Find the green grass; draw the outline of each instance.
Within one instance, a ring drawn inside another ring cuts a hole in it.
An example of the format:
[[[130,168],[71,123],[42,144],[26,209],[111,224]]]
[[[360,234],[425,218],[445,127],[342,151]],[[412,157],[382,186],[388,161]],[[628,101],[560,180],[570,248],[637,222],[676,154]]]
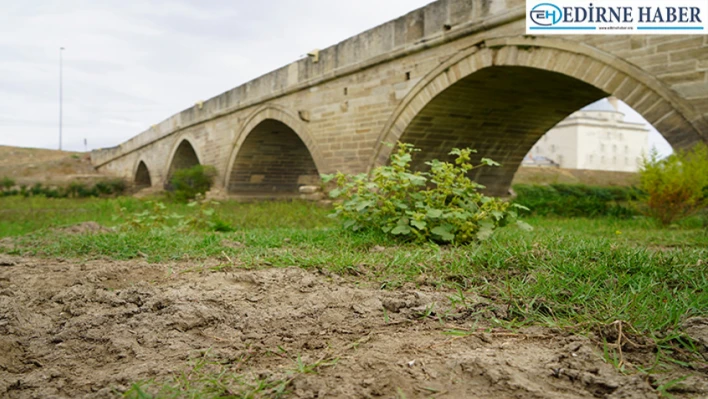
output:
[[[250,361],[250,356],[244,356],[233,361],[221,362],[215,359],[208,350],[191,359],[186,370],[165,381],[145,380],[132,383],[126,391],[122,393],[122,397],[128,399],[170,399],[229,398],[249,399],[266,398],[280,398],[287,394],[289,386],[297,376],[307,374],[318,374],[321,369],[336,365],[338,359],[322,359],[312,362],[304,361],[300,355],[293,356],[282,349],[276,354],[292,363],[283,370],[274,373],[268,377],[256,377],[241,370]]]
[[[148,399],[159,398],[163,399],[234,398],[248,399],[265,398],[281,398],[287,393],[287,389],[297,375],[317,373],[320,368],[332,366],[337,361],[319,361],[311,364],[303,361],[299,356],[293,360],[293,366],[280,375],[266,378],[258,378],[240,373],[239,369],[249,358],[240,359],[234,363],[222,364],[212,358],[208,352],[191,360],[187,371],[177,374],[167,381],[159,382],[152,380],[139,381],[132,384],[122,395],[125,399]]]
[[[49,199],[42,197],[33,197],[25,198],[16,196],[0,198],[0,237],[17,236],[46,229],[74,224],[86,221],[94,221],[105,226],[115,226],[123,221],[114,219],[122,214],[130,214],[153,209],[149,202],[131,198],[101,199],[97,198],[79,199]],[[216,207],[223,219],[240,229],[279,227],[288,227],[302,229],[307,229],[334,225],[333,221],[327,217],[329,211],[313,204],[298,202],[289,203],[283,202],[248,203],[227,202]],[[167,203],[169,212],[189,215],[197,212],[186,204],[176,203]]]
[[[115,233],[92,235],[70,235],[58,233],[47,228],[92,220],[108,226],[120,226],[130,215],[152,209],[151,204],[133,199],[50,200],[34,198],[20,201],[13,198],[0,199],[0,237],[25,235],[19,238],[16,247],[0,249],[11,254],[87,259],[102,257],[125,259],[145,257],[152,262],[187,259],[196,263],[207,258],[220,258],[225,263],[216,269],[296,266],[308,269],[323,269],[375,284],[383,289],[394,289],[408,282],[423,283],[457,291],[458,302],[464,302],[464,293],[473,292],[486,297],[507,311],[502,322],[511,327],[533,324],[596,332],[619,321],[626,325],[625,333],[647,337],[657,343],[657,353],[669,357],[692,346],[680,333],[679,326],[685,318],[708,315],[708,232],[703,228],[689,224],[664,230],[648,219],[598,219],[530,218],[526,220],[536,228],[531,233],[508,227],[497,231],[491,240],[479,244],[446,247],[395,242],[378,233],[353,234],[340,229],[335,221],[326,216],[330,211],[313,204],[274,202],[243,204],[229,202],[216,206],[216,215],[236,230],[229,233],[216,233],[205,228],[188,230],[169,228],[124,228]],[[196,216],[200,210],[179,204],[168,204],[165,212]],[[370,251],[376,246],[387,247],[385,251]]]

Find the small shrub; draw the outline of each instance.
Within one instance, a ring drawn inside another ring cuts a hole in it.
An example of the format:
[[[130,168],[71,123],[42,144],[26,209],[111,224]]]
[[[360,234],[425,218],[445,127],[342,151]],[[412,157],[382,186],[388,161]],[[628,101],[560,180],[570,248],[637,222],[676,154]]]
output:
[[[644,161],[640,171],[640,186],[645,193],[644,202],[646,206],[646,213],[654,218],[663,225],[668,225],[681,219],[699,212],[708,205],[708,146],[702,143],[695,146],[689,151],[679,151],[665,159],[660,159],[657,152],[653,151]]]
[[[78,198],[87,197],[90,191],[86,184],[79,182],[74,181],[69,184],[65,189],[66,196],[72,198]]]
[[[92,185],[76,181],[72,182],[66,187],[54,187],[44,186],[39,182],[30,187],[24,186],[20,186],[20,190],[14,189],[4,189],[0,191],[0,196],[11,196],[20,195],[25,197],[36,196],[44,196],[48,198],[82,198],[104,196],[115,196],[123,194],[126,190],[127,186],[125,182],[121,179],[112,179],[110,180],[100,181]]]
[[[167,206],[161,202],[147,201],[145,209],[131,212],[125,207],[121,207],[118,214],[114,215],[114,220],[124,219],[122,226],[125,229],[142,229],[165,228],[171,228],[175,226],[184,224],[184,216],[173,212],[169,212]]]
[[[111,186],[107,184],[107,182],[102,181],[98,181],[94,186],[96,190],[99,195],[108,195],[112,194],[112,190]]]
[[[222,219],[216,218],[211,222],[210,228],[211,226],[212,231],[225,233],[232,232],[236,231],[236,229],[230,224]]]
[[[337,188],[330,193],[330,197],[342,199],[335,206],[334,216],[344,219],[344,227],[356,231],[362,229],[379,229],[388,234],[401,238],[461,244],[490,237],[495,229],[514,222],[526,228],[531,227],[517,220],[516,209],[521,207],[477,192],[484,187],[469,179],[468,174],[473,169],[484,166],[498,166],[495,162],[485,157],[477,167],[471,164],[472,149],[454,149],[450,154],[456,156],[454,163],[435,160],[426,163],[431,169],[426,172],[413,172],[410,168],[413,152],[417,150],[412,145],[399,143],[397,151],[392,152],[390,166],[377,167],[368,175],[349,176],[342,174],[324,176],[325,181],[336,180]]]
[[[638,189],[631,187],[600,187],[575,184],[553,184],[548,186],[519,184],[512,187],[517,195],[513,202],[534,210],[534,214],[544,216],[585,217],[613,216],[618,217],[629,217],[635,214],[635,210],[627,204],[638,199],[641,193]]]
[[[124,193],[127,189],[127,185],[124,179],[113,179],[108,181],[108,184],[110,188],[111,186],[112,195],[120,195]]]
[[[11,190],[13,186],[14,187],[16,183],[15,182],[12,178],[7,177],[3,177],[1,181],[0,182],[0,189],[1,187],[3,191]]]
[[[100,181],[96,183],[94,187],[98,195],[104,196],[119,195],[124,193],[127,187],[126,183],[121,179],[112,179],[110,180]]]
[[[195,167],[176,170],[170,180],[169,189],[170,194],[176,201],[186,202],[195,199],[199,195],[205,194],[211,187],[217,172],[214,167],[206,165],[196,165]]]
[[[121,228],[128,230],[160,229],[182,231],[200,231],[231,232],[236,231],[229,223],[220,218],[215,208],[219,203],[199,198],[195,201],[190,201],[187,206],[191,211],[187,213],[178,213],[169,210],[168,206],[161,202],[147,201],[144,208],[140,210],[131,210],[121,205],[118,213],[114,216],[114,220],[123,220]]]
[[[206,200],[200,195],[198,195],[196,200],[190,202],[187,206],[196,210],[190,217],[186,219],[186,223],[189,227],[201,230],[220,232],[232,232],[236,230],[227,222],[220,218],[216,211],[215,206],[219,206],[219,203],[211,200]]]
[[[44,194],[44,188],[41,183],[36,183],[30,188],[29,193],[29,195],[34,196],[38,196]]]
[[[56,188],[50,188],[48,187],[44,189],[43,193],[46,198],[60,198],[64,197],[64,195],[62,191]]]

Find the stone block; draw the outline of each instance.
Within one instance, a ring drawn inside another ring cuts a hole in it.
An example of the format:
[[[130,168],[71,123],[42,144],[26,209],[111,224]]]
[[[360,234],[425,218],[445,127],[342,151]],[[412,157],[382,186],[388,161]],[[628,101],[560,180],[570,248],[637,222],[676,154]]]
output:
[[[319,201],[324,199],[325,197],[323,193],[319,192],[318,193],[306,194],[300,194],[299,198],[303,200],[310,201]]]
[[[695,82],[679,84],[672,86],[672,89],[676,90],[681,96],[687,99],[693,99],[708,98],[708,82],[702,81],[704,82]]]
[[[320,187],[318,186],[302,186],[300,187],[299,188],[299,192],[302,194],[312,194],[316,193],[320,191]]]
[[[708,60],[708,49],[705,45],[700,47],[692,48],[682,50],[674,51],[670,52],[670,60],[673,64],[673,62],[677,62],[689,60],[694,60],[701,61]]]

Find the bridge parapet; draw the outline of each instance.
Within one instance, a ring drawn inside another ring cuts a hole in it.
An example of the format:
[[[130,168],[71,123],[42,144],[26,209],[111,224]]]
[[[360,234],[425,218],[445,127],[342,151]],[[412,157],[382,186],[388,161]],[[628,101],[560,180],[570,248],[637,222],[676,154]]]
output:
[[[388,160],[388,143],[401,140],[421,145],[420,160],[445,157],[451,147],[472,147],[505,165],[495,171],[474,176],[493,192],[505,192],[522,158],[543,134],[560,120],[590,102],[613,94],[648,119],[676,148],[688,147],[700,141],[708,142],[708,36],[640,36],[610,35],[549,37],[525,35],[524,2],[519,0],[441,0],[319,52],[316,59],[307,57],[183,111],[117,147],[92,153],[93,161],[100,170],[138,181],[138,169],[147,169],[154,188],[164,184],[173,168],[182,167],[176,150],[187,141],[201,162],[217,167],[217,185],[230,192],[295,190],[304,180],[320,173],[361,173]]]
[[[278,98],[361,70],[382,63],[450,41],[473,32],[524,18],[524,0],[439,0],[396,19],[380,25],[319,52],[317,62],[309,58],[304,58],[285,66],[184,110],[143,132],[115,148],[92,151],[92,162],[98,167],[183,129],[212,120],[247,107],[261,104]]]

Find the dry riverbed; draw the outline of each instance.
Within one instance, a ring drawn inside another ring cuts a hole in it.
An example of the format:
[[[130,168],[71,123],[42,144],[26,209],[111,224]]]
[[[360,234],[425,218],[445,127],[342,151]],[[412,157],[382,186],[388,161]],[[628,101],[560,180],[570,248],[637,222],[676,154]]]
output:
[[[657,398],[654,379],[638,373],[624,375],[604,360],[602,351],[591,338],[538,327],[513,332],[495,327],[489,322],[505,308],[468,295],[464,306],[449,300],[456,293],[412,286],[388,292],[351,279],[293,268],[254,270],[225,269],[220,262],[151,264],[140,261],[61,261],[0,255],[0,396],[10,398],[68,397],[103,398],[117,397],[137,381],[152,379],[162,382],[183,371],[189,371],[195,359],[207,359],[250,381],[283,381],[285,397],[306,398],[426,397],[450,398]],[[708,393],[708,379],[704,369],[671,388],[676,397],[705,397]],[[708,326],[698,320],[694,327],[696,338],[705,337]],[[627,362],[650,355],[637,349],[625,355]]]

